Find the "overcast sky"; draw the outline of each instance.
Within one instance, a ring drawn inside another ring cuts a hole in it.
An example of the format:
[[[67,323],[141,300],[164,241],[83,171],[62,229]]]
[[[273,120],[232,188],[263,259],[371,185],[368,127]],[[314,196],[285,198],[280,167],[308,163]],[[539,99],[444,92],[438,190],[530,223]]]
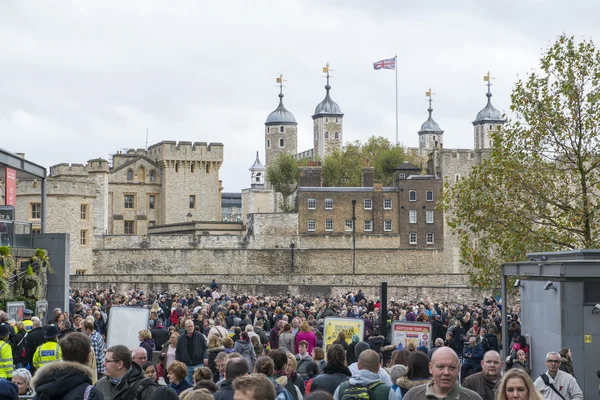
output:
[[[145,147],[147,128],[149,145],[165,140],[224,143],[225,158],[220,174],[225,192],[237,191],[249,186],[249,171],[258,149],[264,163],[264,119],[278,104],[276,77],[282,72],[286,81],[284,104],[298,120],[298,151],[312,148],[312,113],[325,94],[322,67],[329,62],[333,71],[331,96],[344,111],[344,141],[365,140],[376,134],[395,140],[394,70],[373,71],[372,63],[398,54],[399,140],[407,146],[417,146],[417,132],[427,117],[425,91],[431,86],[435,95],[433,118],[443,127],[445,148],[471,148],[473,144],[473,120],[486,101],[483,76],[489,69],[493,77],[493,104],[501,111],[509,112],[510,93],[515,81],[537,67],[540,53],[563,32],[587,39],[600,38],[600,2],[593,0],[521,0],[493,2],[479,0],[381,1],[372,0],[302,1],[152,1],[148,0],[56,1],[1,0],[0,4],[0,146],[12,152],[24,152],[29,160],[48,167],[62,162],[81,163],[96,157],[108,158],[118,150]]]

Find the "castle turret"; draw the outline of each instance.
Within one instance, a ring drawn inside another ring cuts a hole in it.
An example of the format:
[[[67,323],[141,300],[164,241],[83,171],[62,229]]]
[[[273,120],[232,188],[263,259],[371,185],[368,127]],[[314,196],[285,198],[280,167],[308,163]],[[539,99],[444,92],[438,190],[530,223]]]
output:
[[[418,133],[419,135],[419,155],[426,155],[436,148],[443,148],[443,135],[444,131],[440,128],[439,124],[432,118],[432,114],[433,110],[431,105],[432,101],[432,92],[430,88],[426,93],[429,98],[429,109],[428,107],[429,117],[422,125]]]
[[[493,145],[492,135],[494,131],[500,130],[503,125],[506,121],[502,116],[502,114],[491,104],[491,79],[489,71],[488,74],[484,77],[484,81],[487,82],[488,90],[486,95],[487,99],[487,105],[478,113],[476,118],[473,122],[474,128],[474,150],[491,150]]]
[[[258,150],[256,154],[256,159],[254,163],[250,169],[251,173],[251,188],[263,188],[265,180],[266,169],[261,163],[259,159],[259,155]]]
[[[270,165],[280,154],[285,153],[296,155],[297,151],[297,123],[293,114],[284,107],[283,100],[284,96],[282,92],[283,84],[283,75],[277,78],[280,88],[279,99],[279,105],[274,111],[270,113],[265,122],[265,143],[266,165]]]
[[[343,140],[343,114],[338,104],[332,100],[329,93],[331,88],[329,83],[330,75],[329,63],[322,69],[326,74],[327,83],[325,87],[326,93],[324,100],[316,106],[314,115],[312,116],[313,120],[314,140],[314,158],[321,161],[327,155],[335,151],[341,151]]]

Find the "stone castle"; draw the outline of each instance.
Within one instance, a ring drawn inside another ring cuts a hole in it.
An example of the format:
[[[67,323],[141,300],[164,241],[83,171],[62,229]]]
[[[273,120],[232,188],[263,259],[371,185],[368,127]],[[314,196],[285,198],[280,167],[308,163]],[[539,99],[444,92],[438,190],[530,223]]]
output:
[[[277,212],[277,198],[265,180],[266,169],[257,157],[250,174],[250,188],[242,190],[242,223],[221,221],[221,182],[218,174],[223,161],[223,144],[164,141],[144,149],[116,153],[111,162],[101,159],[90,160],[85,164],[61,164],[51,167],[47,185],[48,232],[66,232],[70,234],[72,287],[115,287],[120,290],[132,287],[161,290],[189,290],[205,284],[214,278],[228,290],[259,293],[331,295],[361,287],[368,293],[376,293],[380,282],[387,281],[390,296],[409,299],[416,297],[479,299],[480,294],[467,287],[467,276],[459,261],[457,241],[444,226],[444,216],[435,207],[444,180],[454,181],[467,174],[491,148],[490,132],[501,128],[504,121],[501,114],[491,105],[491,93],[488,86],[488,103],[474,121],[474,149],[444,149],[443,131],[433,119],[431,105],[428,118],[419,131],[419,147],[411,150],[428,159],[426,175],[409,164],[397,168],[397,186],[383,187],[373,180],[373,171],[364,167],[362,188],[322,188],[319,167],[302,167],[298,200],[298,213],[284,214]],[[297,123],[293,114],[284,107],[281,87],[278,107],[268,115],[265,124],[266,166],[283,152],[302,158],[320,159],[343,144],[343,112],[331,98],[328,78],[325,98],[316,108],[313,117],[314,148],[300,153],[297,148]],[[17,182],[17,219],[39,223],[40,185],[36,180]]]

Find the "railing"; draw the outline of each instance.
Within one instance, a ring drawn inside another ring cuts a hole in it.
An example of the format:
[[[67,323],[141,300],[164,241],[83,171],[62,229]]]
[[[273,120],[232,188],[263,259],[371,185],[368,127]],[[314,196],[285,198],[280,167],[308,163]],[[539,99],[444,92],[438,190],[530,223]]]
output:
[[[17,248],[32,248],[32,241],[33,237],[32,228],[32,223],[6,220],[0,220],[0,246],[5,246]]]
[[[13,274],[9,275],[8,280],[8,288],[9,288],[15,285],[20,281],[24,279],[27,275],[27,269],[22,268],[19,264],[14,271]],[[36,273],[40,269],[40,265],[37,261],[32,264],[30,264],[34,273]],[[3,296],[5,294],[5,290],[0,290],[0,296]]]

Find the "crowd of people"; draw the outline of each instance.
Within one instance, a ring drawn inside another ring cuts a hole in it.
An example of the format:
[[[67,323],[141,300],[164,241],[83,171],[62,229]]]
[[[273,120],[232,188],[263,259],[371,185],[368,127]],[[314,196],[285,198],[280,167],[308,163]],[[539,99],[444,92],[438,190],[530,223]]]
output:
[[[380,300],[367,298],[361,290],[333,299],[222,294],[214,280],[208,287],[186,294],[172,294],[131,290],[123,294],[110,290],[75,290],[71,293],[68,310],[55,309],[46,326],[28,309],[22,322],[9,321],[6,312],[0,312],[0,399],[27,396],[42,399],[200,399],[271,400],[332,399],[486,399],[584,399],[575,377],[569,348],[546,356],[547,372],[534,380],[530,377],[528,344],[520,329],[518,308],[508,310],[507,328],[512,341],[509,349],[501,349],[502,321],[499,302],[492,298],[468,305],[424,300],[409,302],[389,300],[386,315],[382,317]],[[139,346],[132,349],[119,345],[106,348],[106,338],[110,327],[109,318],[111,308],[119,305],[149,308],[148,328],[138,331]],[[430,322],[433,347],[392,344],[389,334],[391,321]],[[343,330],[331,344],[323,336],[324,319],[330,317],[358,318],[363,320],[364,330],[347,337]]]

